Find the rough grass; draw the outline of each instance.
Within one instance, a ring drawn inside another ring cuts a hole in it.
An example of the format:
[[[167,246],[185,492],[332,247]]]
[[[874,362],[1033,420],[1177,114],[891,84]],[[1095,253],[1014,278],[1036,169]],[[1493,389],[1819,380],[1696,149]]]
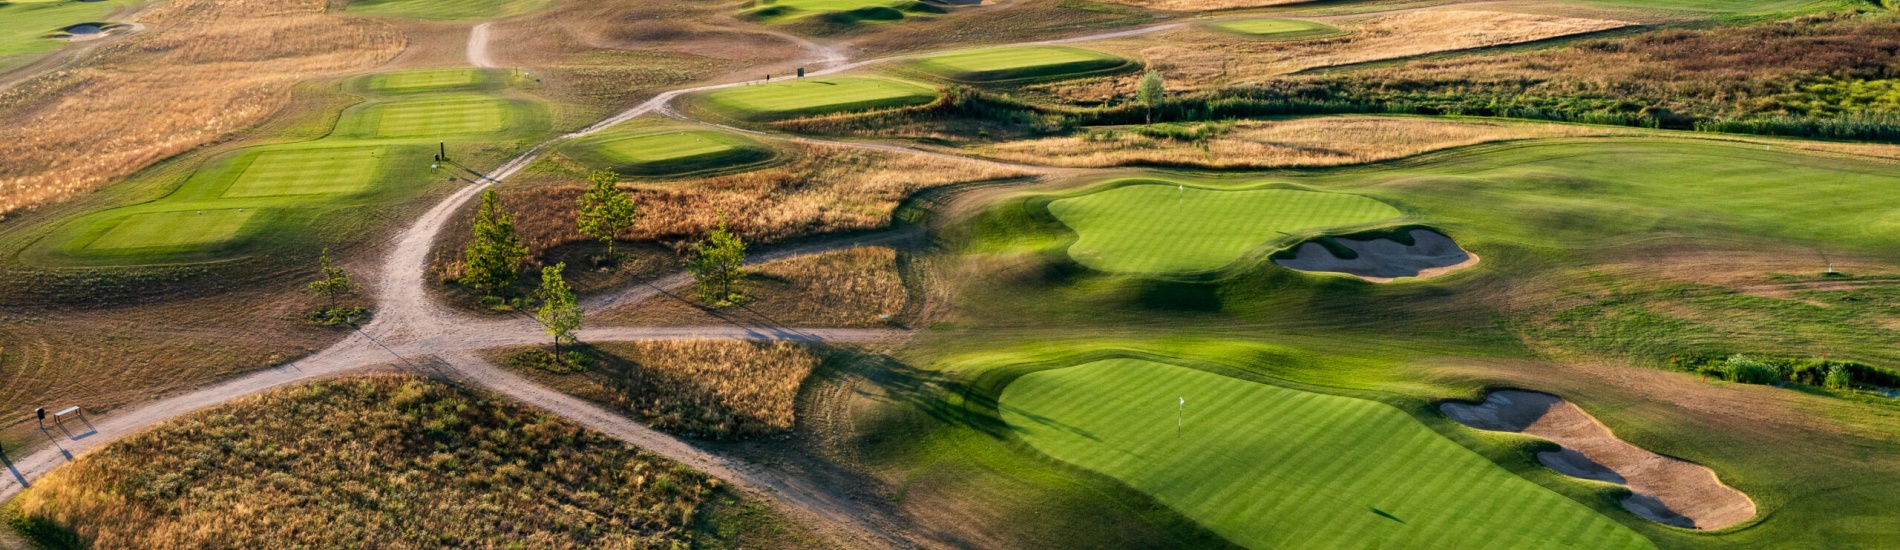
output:
[[[785,342],[752,342],[725,340],[686,340],[599,344],[593,347],[596,363],[586,372],[559,374],[524,369],[532,378],[574,395],[611,406],[662,430],[709,439],[736,439],[783,434],[793,427],[795,420],[794,404],[801,385],[820,362],[819,357],[801,346]]]
[[[1216,270],[1233,262],[1249,250],[1279,238],[1328,228],[1351,227],[1397,219],[1403,214],[1388,204],[1362,196],[1287,189],[1224,190],[1201,187],[1190,189],[1176,182],[1156,180],[1122,182],[1112,188],[1055,200],[1047,204],[1049,213],[1076,232],[1078,238],[1068,249],[1068,254],[1083,265],[1103,271],[1137,273],[1190,273]]]
[[[493,78],[489,73],[480,69],[470,68],[437,68],[378,74],[366,78],[363,83],[364,87],[372,92],[389,93],[411,93],[461,91],[477,87]]]
[[[1107,70],[1126,66],[1128,62],[1112,55],[1076,48],[1056,46],[1027,46],[1019,47],[988,48],[939,54],[910,61],[907,65],[918,70],[954,80],[967,81],[986,81],[1054,77]]]
[[[840,77],[818,77],[723,89],[696,98],[695,104],[720,115],[747,121],[766,121],[843,112],[881,109],[925,104],[935,100],[937,94],[935,90],[906,82],[882,78],[844,76]]]
[[[711,324],[737,323],[764,326],[888,327],[900,320],[909,296],[899,269],[897,252],[889,247],[869,246],[768,262],[748,270],[748,276],[742,284],[746,300],[738,307],[714,309],[690,293],[677,293],[601,312],[598,321],[609,324],[701,326]]]
[[[549,4],[549,0],[353,0],[348,7],[348,11],[365,15],[440,20],[480,20],[504,18],[544,8]]]
[[[1207,11],[1252,8],[1302,3],[1311,0],[1113,0],[1117,3],[1151,9],[1169,11]]]
[[[1095,47],[1141,60],[1167,77],[1170,91],[1189,91],[1211,86],[1257,81],[1310,69],[1408,57],[1432,53],[1514,44],[1628,26],[1624,21],[1454,9],[1433,9],[1377,17],[1342,26],[1346,34],[1300,41],[1260,41],[1226,32],[1192,27],[1134,38],[1100,43]],[[1136,75],[1043,86],[1060,96],[1079,101],[1099,101],[1118,96],[1132,99]]]
[[[116,442],[46,476],[14,501],[15,524],[48,542],[107,548],[162,548],[294,546],[345,547],[372,541],[383,547],[591,547],[644,548],[682,544],[704,535],[714,503],[735,499],[716,480],[548,414],[485,394],[410,376],[371,376],[311,383],[237,400]]]
[[[303,80],[365,69],[389,60],[404,47],[403,37],[388,25],[328,14],[325,0],[186,0],[155,6],[140,18],[151,30],[103,50],[89,62],[31,79],[0,95],[0,155],[9,161],[0,165],[0,213],[62,199],[118,179],[153,163],[253,125],[288,104],[290,85]]]
[[[1003,418],[1032,446],[1049,455],[1120,480],[1195,519],[1244,547],[1267,548],[1295,545],[1306,548],[1421,547],[1494,548],[1654,548],[1645,538],[1591,509],[1522,478],[1433,431],[1393,406],[1371,401],[1299,391],[1152,361],[1112,359],[1024,375],[1005,388],[999,400]]]
[[[1076,135],[998,143],[975,149],[983,156],[1016,162],[1069,167],[1166,166],[1217,168],[1267,168],[1332,166],[1401,158],[1431,151],[1504,140],[1556,137],[1628,134],[1627,130],[1587,126],[1432,118],[1349,116],[1237,121],[1232,129],[1199,142],[1146,135],[1140,127],[1109,127],[1081,129]]]

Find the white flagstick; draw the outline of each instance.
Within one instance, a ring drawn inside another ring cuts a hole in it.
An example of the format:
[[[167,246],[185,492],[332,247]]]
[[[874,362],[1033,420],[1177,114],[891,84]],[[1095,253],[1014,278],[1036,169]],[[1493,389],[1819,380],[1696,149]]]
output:
[[[1180,436],[1182,427],[1182,419],[1184,415],[1185,397],[1183,396],[1179,398],[1179,406],[1177,414],[1177,440]]]

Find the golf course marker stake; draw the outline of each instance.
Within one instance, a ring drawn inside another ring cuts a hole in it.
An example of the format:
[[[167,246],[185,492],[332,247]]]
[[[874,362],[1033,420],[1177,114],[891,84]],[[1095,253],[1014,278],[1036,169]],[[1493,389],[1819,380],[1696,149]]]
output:
[[[1179,400],[1177,415],[1177,439],[1180,437],[1184,413],[1185,398],[1183,395]]]

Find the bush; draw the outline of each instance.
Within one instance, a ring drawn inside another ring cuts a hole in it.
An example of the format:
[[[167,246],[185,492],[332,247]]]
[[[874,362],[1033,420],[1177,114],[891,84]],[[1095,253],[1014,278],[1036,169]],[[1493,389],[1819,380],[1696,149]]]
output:
[[[535,348],[516,353],[508,358],[508,363],[512,366],[524,369],[533,369],[556,374],[567,374],[585,372],[591,369],[595,359],[590,354],[581,350],[570,350],[558,356],[546,349]]]
[[[1852,376],[1848,369],[1842,365],[1834,365],[1828,369],[1825,379],[1825,386],[1832,389],[1849,389],[1852,385]]]
[[[1724,363],[1722,369],[1723,378],[1729,381],[1752,384],[1772,384],[1781,380],[1781,373],[1773,366],[1766,362],[1755,360],[1745,355],[1737,354],[1728,358]]]

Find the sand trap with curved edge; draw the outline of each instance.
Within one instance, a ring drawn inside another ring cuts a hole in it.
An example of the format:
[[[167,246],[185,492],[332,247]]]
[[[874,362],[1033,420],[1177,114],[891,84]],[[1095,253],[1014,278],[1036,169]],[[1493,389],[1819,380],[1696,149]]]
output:
[[[1335,242],[1357,253],[1357,257],[1350,259],[1337,257],[1323,245],[1309,241],[1298,247],[1293,258],[1273,259],[1276,264],[1300,271],[1345,273],[1376,283],[1390,282],[1401,277],[1430,278],[1476,264],[1479,258],[1458,246],[1450,237],[1428,229],[1413,229],[1408,232],[1414,244],[1409,245],[1387,238],[1364,240],[1337,238]]]
[[[1519,390],[1502,390],[1491,393],[1482,404],[1444,403],[1439,409],[1458,422],[1477,429],[1523,433],[1551,440],[1562,446],[1563,450],[1538,453],[1538,460],[1555,471],[1576,477],[1626,485],[1634,493],[1621,503],[1635,514],[1650,520],[1679,527],[1706,530],[1725,528],[1755,516],[1756,505],[1744,494],[1722,483],[1708,467],[1654,453],[1618,439],[1609,429],[1575,405],[1555,395]]]

